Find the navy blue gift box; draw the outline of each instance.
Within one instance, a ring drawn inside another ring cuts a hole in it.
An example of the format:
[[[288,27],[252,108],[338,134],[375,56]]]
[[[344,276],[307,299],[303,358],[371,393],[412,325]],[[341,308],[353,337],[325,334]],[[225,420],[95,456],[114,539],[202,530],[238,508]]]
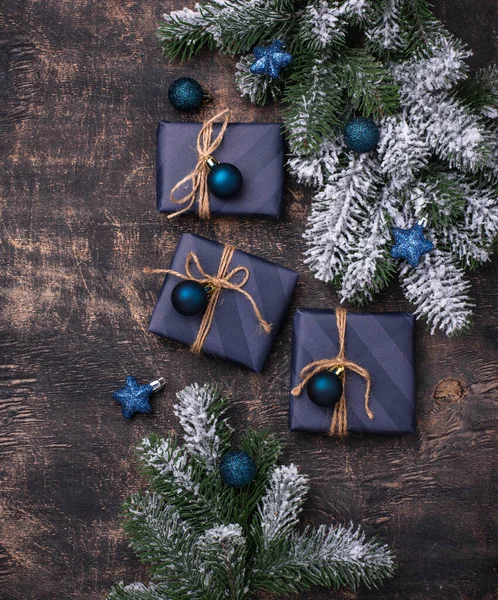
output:
[[[365,380],[350,370],[346,371],[345,394],[348,418],[348,433],[392,434],[415,433],[415,386],[414,317],[411,313],[348,313],[345,340],[345,354],[348,360],[356,363],[367,370],[371,378],[370,408],[375,416],[371,421],[366,413],[364,404]],[[339,343],[335,312],[324,310],[297,310],[294,318],[291,375],[291,390],[301,382],[300,374],[303,367],[317,360],[335,358],[339,351]],[[291,431],[329,432],[334,408],[321,408],[310,401],[305,387],[299,397],[290,395],[289,427]]]
[[[258,373],[262,370],[282,323],[292,296],[298,277],[297,273],[291,270],[236,249],[229,267],[230,270],[238,266],[246,267],[249,272],[249,278],[244,288],[254,299],[265,320],[272,324],[272,331],[268,334],[262,332],[256,316],[247,298],[235,290],[223,289],[215,309],[213,322],[203,346],[203,351],[243,365]],[[164,337],[189,345],[196,339],[203,315],[183,316],[175,310],[171,302],[171,292],[180,279],[175,275],[167,274],[149,324],[149,331]],[[191,252],[195,253],[204,271],[209,274],[217,274],[223,249],[221,244],[193,234],[182,234],[169,268],[184,275],[187,255]]]
[[[229,123],[220,147],[212,154],[218,161],[231,163],[238,167],[243,177],[243,185],[239,194],[227,200],[210,195],[210,209],[212,215],[248,215],[278,218],[281,211],[283,188],[284,164],[284,140],[280,124],[270,123]],[[194,170],[198,158],[196,150],[197,138],[203,123],[181,122],[160,122],[157,131],[157,161],[156,172],[157,194],[157,211],[165,213],[173,213],[181,209],[183,205],[173,203],[170,198],[170,192],[177,183]],[[181,198],[191,191],[191,185],[188,181],[175,192],[175,198]],[[213,140],[220,131],[220,125],[213,125]],[[197,212],[197,201],[188,212]]]

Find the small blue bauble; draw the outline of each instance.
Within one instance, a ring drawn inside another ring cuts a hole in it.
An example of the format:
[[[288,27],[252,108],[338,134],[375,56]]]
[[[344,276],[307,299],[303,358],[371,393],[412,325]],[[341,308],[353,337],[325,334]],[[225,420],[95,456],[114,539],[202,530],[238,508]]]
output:
[[[221,478],[223,482],[230,487],[239,488],[246,486],[252,482],[256,474],[256,465],[253,459],[246,453],[242,451],[230,451],[221,458],[219,469]]]
[[[380,134],[379,129],[375,122],[372,119],[361,117],[350,120],[344,128],[344,141],[346,146],[352,151],[358,153],[367,153],[375,149],[378,143]]]
[[[318,406],[323,407],[333,407],[340,399],[343,392],[343,387],[341,379],[335,372],[327,371],[321,371],[313,376],[307,383],[307,394],[311,401]]]
[[[241,189],[243,182],[241,171],[234,165],[229,163],[218,163],[213,166],[208,173],[207,180],[208,189],[213,195],[222,199],[228,199],[238,194]]]
[[[199,110],[205,97],[205,94],[200,84],[195,80],[189,77],[183,77],[174,81],[169,88],[168,93],[168,99],[173,108],[179,111],[188,112]]]
[[[209,299],[206,289],[198,282],[191,280],[186,280],[177,284],[173,289],[171,296],[171,302],[176,311],[185,316],[192,316],[201,313],[206,309]]]

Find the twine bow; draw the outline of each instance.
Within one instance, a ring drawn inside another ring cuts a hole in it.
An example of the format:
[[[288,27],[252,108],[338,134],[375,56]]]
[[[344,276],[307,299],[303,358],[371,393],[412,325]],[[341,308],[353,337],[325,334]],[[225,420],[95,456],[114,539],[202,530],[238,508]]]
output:
[[[220,145],[223,139],[228,123],[228,108],[220,112],[210,119],[204,122],[197,138],[197,149],[198,159],[194,170],[177,183],[170,191],[170,200],[176,204],[187,204],[181,209],[168,215],[169,220],[189,210],[194,204],[198,194],[198,212],[201,219],[210,219],[209,193],[207,185],[207,175],[209,171],[207,160]],[[175,192],[190,180],[192,187],[191,191],[181,198],[177,200],[174,196]],[[214,140],[211,140],[213,132],[213,124],[222,117],[224,117],[220,131]]]
[[[347,410],[345,392],[345,376],[347,368],[364,378],[366,386],[364,400],[365,412],[370,419],[374,419],[374,415],[369,406],[369,401],[371,385],[371,379],[367,370],[355,363],[348,360],[345,356],[345,339],[347,315],[346,309],[342,308],[337,308],[335,312],[340,346],[339,352],[335,358],[318,360],[308,364],[301,371],[300,376],[302,380],[290,393],[294,396],[299,396],[307,383],[314,375],[321,371],[342,367],[344,369],[343,388],[343,392],[339,401],[335,406],[328,435],[336,435],[340,437],[347,437]]]
[[[200,353],[212,324],[217,302],[223,289],[233,290],[245,296],[249,302],[264,333],[269,334],[272,328],[271,324],[265,321],[253,297],[243,288],[249,279],[250,274],[247,268],[240,265],[229,271],[229,266],[236,248],[231,245],[226,245],[223,250],[219,265],[217,275],[209,275],[204,271],[196,254],[192,252],[188,254],[185,264],[185,274],[169,269],[156,269],[144,268],[144,273],[150,274],[157,273],[174,275],[185,280],[193,280],[203,285],[209,285],[212,289],[207,307],[202,319],[196,339],[191,346],[191,350],[196,353]],[[192,271],[191,265],[192,261],[201,276],[196,276]],[[237,283],[232,280],[241,272],[243,276]]]

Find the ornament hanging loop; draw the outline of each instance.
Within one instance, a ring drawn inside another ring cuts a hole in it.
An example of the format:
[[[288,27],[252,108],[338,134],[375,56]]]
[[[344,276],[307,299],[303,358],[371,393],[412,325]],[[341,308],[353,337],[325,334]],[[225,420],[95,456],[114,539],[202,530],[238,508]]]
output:
[[[149,384],[154,392],[159,390],[166,386],[166,382],[165,378],[161,377],[149,383]]]

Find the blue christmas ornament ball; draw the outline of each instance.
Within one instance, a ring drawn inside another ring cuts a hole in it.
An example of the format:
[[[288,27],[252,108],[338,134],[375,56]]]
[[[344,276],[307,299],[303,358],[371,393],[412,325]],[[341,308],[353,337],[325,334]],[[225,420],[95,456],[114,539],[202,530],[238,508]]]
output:
[[[375,149],[378,143],[380,134],[379,129],[375,122],[369,118],[360,117],[349,120],[344,129],[344,141],[346,146],[352,151],[358,153],[366,153]]]
[[[228,199],[238,194],[242,187],[243,181],[242,175],[240,171],[235,165],[228,163],[218,163],[213,166],[208,173],[207,180],[208,189],[213,195],[222,199]]]
[[[209,299],[207,291],[201,284],[196,281],[190,280],[184,280],[177,284],[173,289],[171,296],[171,302],[176,311],[185,316],[192,316],[204,312],[207,306]]]
[[[205,94],[200,84],[195,79],[188,77],[182,77],[175,80],[170,86],[168,92],[168,99],[173,108],[179,111],[188,112],[199,110],[205,97]]]
[[[321,371],[310,378],[307,384],[307,394],[311,401],[318,406],[323,407],[333,407],[340,399],[343,392],[343,385],[341,379],[335,372],[327,371]]]
[[[241,488],[251,483],[256,475],[256,465],[253,459],[246,453],[242,451],[230,451],[221,458],[219,469],[222,481],[227,485],[234,488]]]

